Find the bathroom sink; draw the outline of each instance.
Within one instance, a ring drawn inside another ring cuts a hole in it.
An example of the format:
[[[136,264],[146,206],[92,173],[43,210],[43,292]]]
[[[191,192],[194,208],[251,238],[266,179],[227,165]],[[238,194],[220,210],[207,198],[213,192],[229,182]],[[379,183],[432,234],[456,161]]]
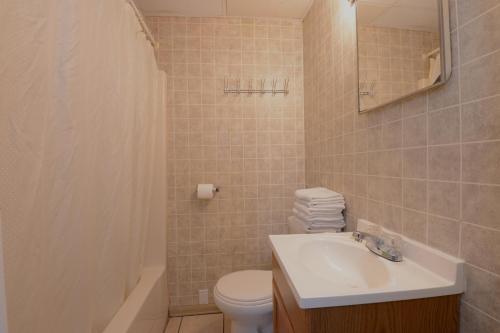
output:
[[[367,249],[364,243],[354,241],[351,233],[326,233],[318,234],[274,235],[270,236],[273,253],[285,276],[294,294],[297,304],[303,309],[396,301],[459,294],[465,292],[464,261],[446,254],[421,243],[402,237],[403,262],[393,262],[377,256]],[[366,221],[360,220],[358,224],[371,224]]]
[[[382,258],[376,258],[368,251],[361,247],[350,239],[338,237],[334,239],[325,239],[311,240],[300,245],[299,254],[300,262],[303,266],[310,274],[322,279],[343,287],[353,289],[362,289],[379,288],[387,285],[390,281],[389,271]]]

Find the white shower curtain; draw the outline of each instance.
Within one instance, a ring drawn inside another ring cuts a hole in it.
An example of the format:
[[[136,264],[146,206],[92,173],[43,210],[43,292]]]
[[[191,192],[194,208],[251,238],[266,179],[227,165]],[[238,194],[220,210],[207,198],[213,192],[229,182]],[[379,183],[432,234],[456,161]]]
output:
[[[77,333],[102,332],[139,279],[143,264],[146,237],[149,225],[165,217],[160,206],[151,202],[164,202],[165,188],[163,171],[157,167],[165,165],[164,120],[164,74],[157,69],[153,48],[146,38],[130,5],[124,0],[0,0],[0,209],[3,219],[3,238],[9,333]]]

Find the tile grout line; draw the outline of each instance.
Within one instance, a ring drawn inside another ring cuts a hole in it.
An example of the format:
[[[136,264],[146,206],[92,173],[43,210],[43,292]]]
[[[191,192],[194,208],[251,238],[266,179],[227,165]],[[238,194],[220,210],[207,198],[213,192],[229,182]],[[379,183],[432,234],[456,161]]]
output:
[[[500,323],[500,319],[494,317],[488,313],[484,311],[475,305],[474,305],[467,301],[463,300],[462,302],[471,308],[475,311],[476,311],[486,316],[494,321],[498,323]]]
[[[472,267],[477,270],[479,270],[488,275],[490,275],[497,278],[500,278],[500,274],[493,272],[490,271],[484,268],[470,263],[466,263],[466,265]]]
[[[500,5],[495,5],[479,14],[471,18],[467,21],[462,24],[460,24],[458,14],[458,1],[456,4],[457,17],[456,20],[457,24],[455,28],[457,30],[466,26],[470,24],[484,16],[485,16],[491,12],[492,12],[497,9]]]
[[[474,227],[481,229],[486,230],[493,232],[500,232],[500,230],[498,229],[493,228],[488,226],[486,226],[479,224],[474,223],[467,221],[461,221],[462,224]]]
[[[177,333],[181,333],[182,324],[184,317],[183,315],[181,318],[181,322],[179,324],[178,328]]]
[[[496,49],[496,50],[489,52],[483,54],[465,62],[458,65],[456,66],[459,67],[464,67],[473,65],[476,62],[478,62],[487,58],[500,52],[500,49]],[[457,32],[457,37],[459,34],[459,32]],[[490,97],[488,96],[486,97],[481,97],[484,98]]]

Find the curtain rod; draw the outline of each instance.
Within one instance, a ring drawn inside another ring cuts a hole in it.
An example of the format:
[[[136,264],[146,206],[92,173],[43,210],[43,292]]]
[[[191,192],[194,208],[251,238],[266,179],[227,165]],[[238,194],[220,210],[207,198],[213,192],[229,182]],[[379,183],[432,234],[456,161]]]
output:
[[[127,1],[133,9],[138,20],[144,33],[145,33],[146,37],[150,42],[156,51],[157,47],[158,49],[158,44],[146,23],[144,17],[136,5],[134,1],[135,0],[127,0]]]

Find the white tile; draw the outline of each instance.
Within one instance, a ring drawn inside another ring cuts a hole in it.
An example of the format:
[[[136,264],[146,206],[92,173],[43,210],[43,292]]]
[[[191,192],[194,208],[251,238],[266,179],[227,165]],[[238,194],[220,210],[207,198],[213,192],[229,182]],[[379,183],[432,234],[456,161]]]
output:
[[[212,315],[188,316],[184,317],[181,324],[180,333],[223,333],[223,314],[210,314]]]
[[[165,333],[179,333],[179,331],[182,319],[181,317],[177,317],[173,318],[170,318],[168,322],[168,324],[166,328]]]

